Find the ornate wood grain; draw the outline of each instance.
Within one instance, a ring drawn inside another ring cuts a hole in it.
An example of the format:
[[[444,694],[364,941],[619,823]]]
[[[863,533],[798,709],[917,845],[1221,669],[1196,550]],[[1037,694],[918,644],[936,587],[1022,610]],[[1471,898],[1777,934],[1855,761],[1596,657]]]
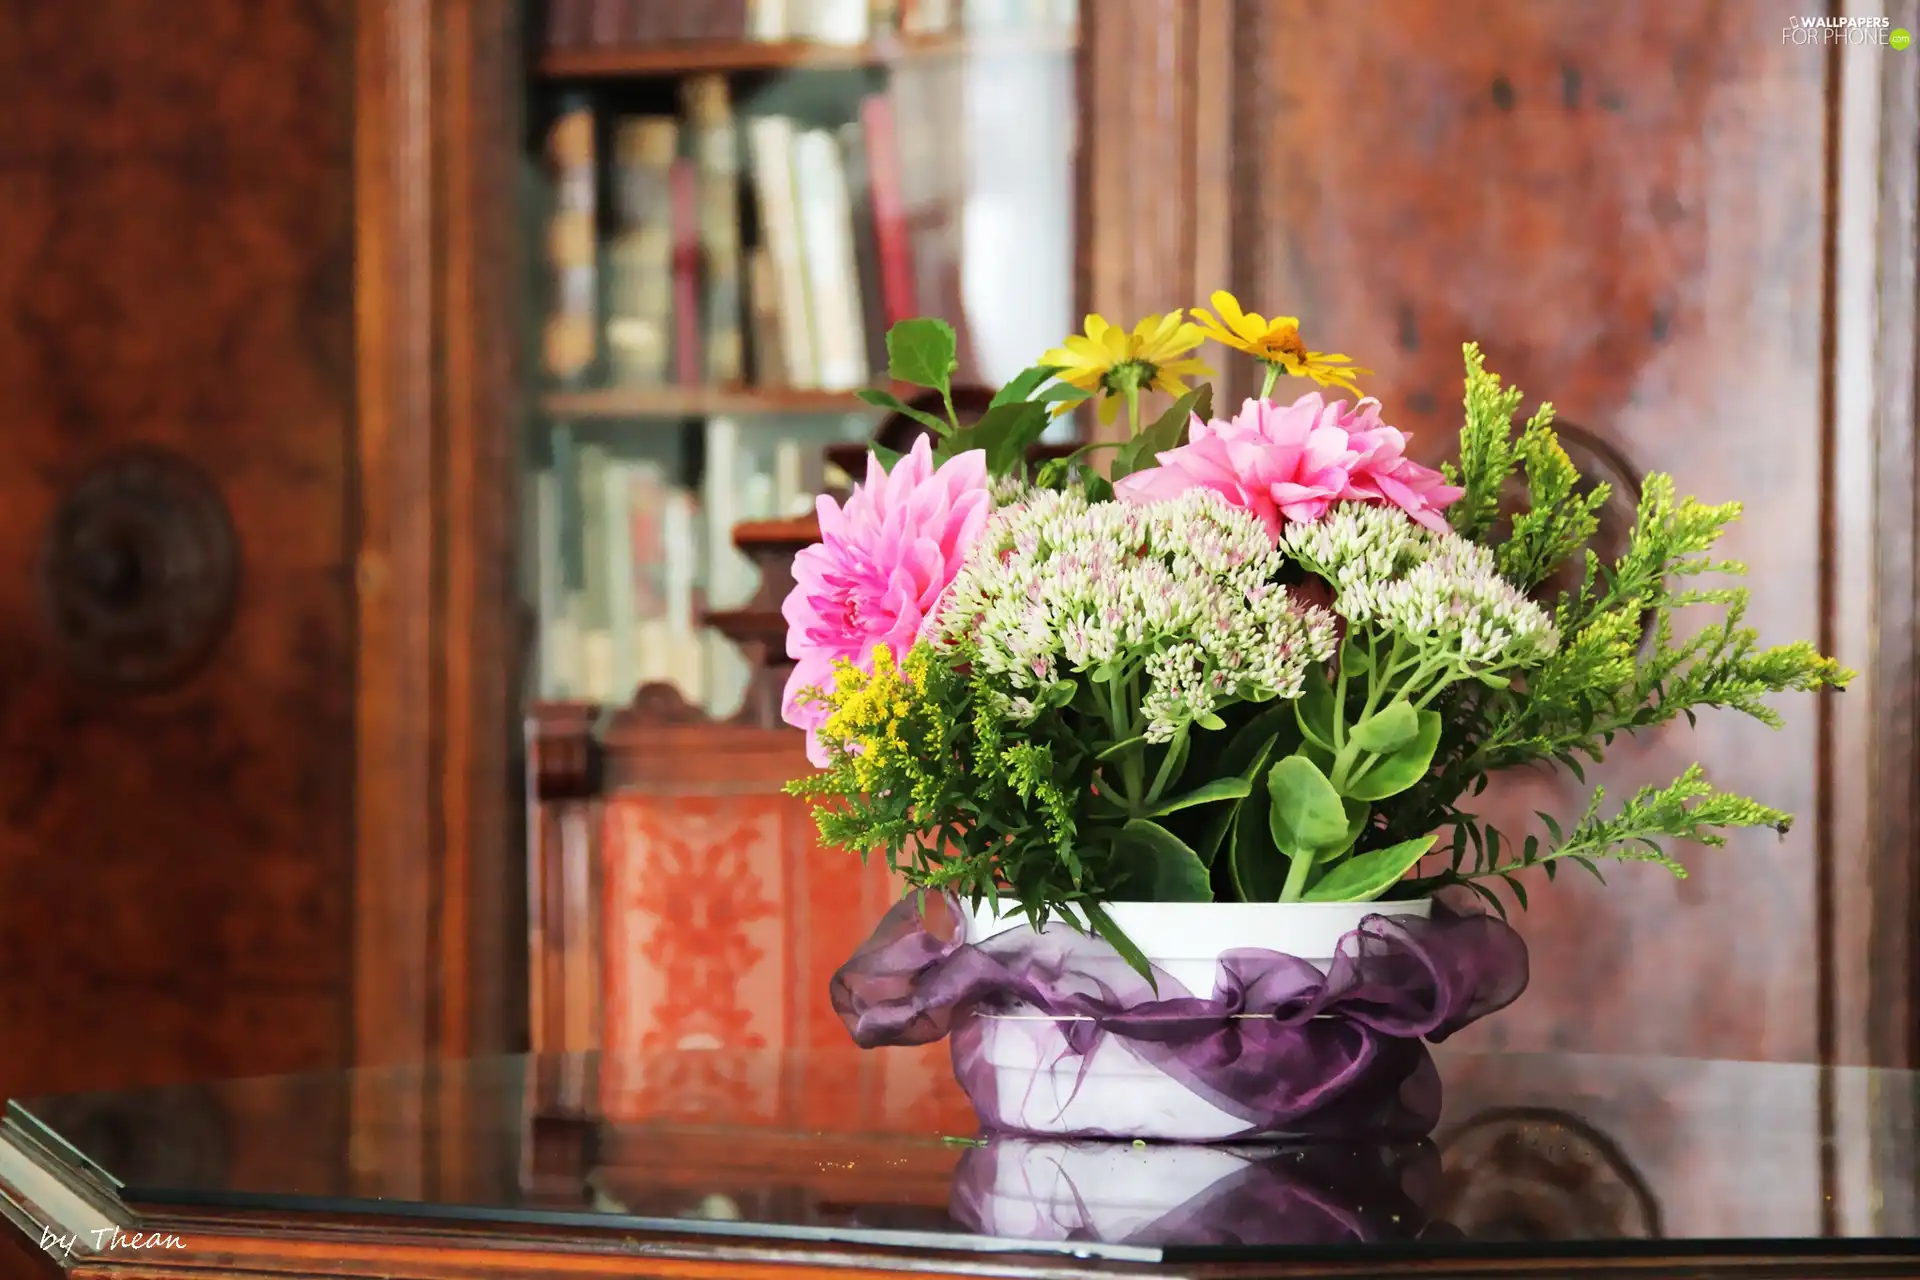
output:
[[[1236,144],[1232,46],[1257,37],[1268,16],[1264,9],[1236,10],[1225,0],[1125,0],[1083,7],[1081,190],[1083,195],[1079,241],[1081,292],[1087,308],[1129,325],[1144,314],[1204,303],[1207,292],[1227,285],[1237,244],[1227,238],[1233,222],[1233,178],[1244,163]],[[1217,388],[1222,402],[1245,391],[1241,377]]]
[[[353,419],[352,6],[341,0],[251,8],[216,3],[60,5],[0,2],[0,186],[0,403],[0,776],[0,1094],[335,1066],[349,1053],[355,641],[348,555]],[[94,466],[135,447],[172,451],[203,473],[228,509],[244,572],[228,628],[174,686],[135,701],[64,668],[40,626],[34,560],[60,497]]]

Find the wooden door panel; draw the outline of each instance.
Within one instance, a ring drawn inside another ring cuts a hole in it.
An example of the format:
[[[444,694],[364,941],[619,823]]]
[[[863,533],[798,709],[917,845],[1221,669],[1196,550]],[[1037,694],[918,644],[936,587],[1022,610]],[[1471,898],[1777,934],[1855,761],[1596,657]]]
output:
[[[1261,162],[1242,236],[1251,306],[1304,316],[1314,344],[1352,353],[1379,372],[1367,384],[1429,459],[1448,452],[1458,427],[1462,341],[1479,340],[1493,369],[1555,407],[1642,469],[1673,472],[1681,492],[1748,504],[1723,550],[1756,566],[1749,619],[1767,643],[1823,636],[1823,237],[1828,59],[1780,40],[1792,3],[1563,2],[1357,3],[1330,22],[1320,4],[1261,2],[1256,92],[1268,109],[1243,116],[1243,142]],[[1756,795],[1799,816],[1792,834],[1740,833],[1726,850],[1683,849],[1690,880],[1638,865],[1609,868],[1609,889],[1576,872],[1533,888],[1531,912],[1515,913],[1534,955],[1531,989],[1515,1008],[1468,1033],[1475,1044],[1803,1059],[1817,1056],[1818,714],[1813,698],[1781,699],[1786,728],[1773,733],[1733,716],[1710,714],[1623,745],[1590,777],[1615,795],[1671,778],[1697,757],[1719,785]],[[1525,830],[1536,808],[1576,817],[1587,791],[1566,776],[1528,773],[1503,779],[1479,807],[1508,831]]]
[[[350,505],[353,415],[352,2],[343,0],[252,6],[204,0],[113,0],[81,7],[0,0],[0,117],[0,393],[0,974],[0,1093],[306,1068],[343,1060],[348,1052],[354,676]],[[202,666],[156,690],[136,693],[70,670],[47,626],[39,558],[49,525],[77,481],[134,448],[159,446],[199,471],[221,496],[239,554],[232,614]]]

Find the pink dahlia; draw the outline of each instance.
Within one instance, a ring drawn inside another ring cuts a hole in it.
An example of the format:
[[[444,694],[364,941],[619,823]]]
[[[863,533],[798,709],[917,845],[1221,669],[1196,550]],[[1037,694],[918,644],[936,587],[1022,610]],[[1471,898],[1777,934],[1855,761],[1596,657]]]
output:
[[[1189,444],[1156,455],[1160,466],[1128,475],[1116,484],[1116,495],[1134,502],[1149,503],[1171,499],[1199,487],[1219,492],[1231,505],[1257,515],[1276,542],[1284,523],[1316,521],[1349,487],[1352,450],[1349,436],[1324,414],[1319,394],[1308,394],[1288,407],[1262,399],[1248,399],[1232,421],[1202,422],[1196,415],[1189,428]]]
[[[1127,476],[1116,485],[1117,496],[1142,503],[1158,502],[1200,487],[1218,492],[1232,505],[1254,513],[1277,542],[1283,524],[1318,520],[1336,499],[1394,504],[1425,526],[1443,532],[1447,526],[1441,511],[1462,492],[1445,484],[1441,474],[1404,456],[1408,435],[1380,421],[1377,400],[1327,402],[1315,391],[1284,407],[1263,399],[1248,399],[1232,421],[1192,422],[1188,444],[1156,455],[1160,466]]]
[[[844,659],[870,671],[874,649],[884,644],[897,659],[905,656],[988,519],[991,507],[984,451],[958,454],[935,469],[928,441],[923,436],[889,473],[870,455],[867,476],[841,507],[825,495],[816,501],[821,540],[797,553],[793,566],[795,585],[782,606],[788,629],[787,654],[797,662],[783,693],[783,718],[808,732],[808,755],[818,767],[831,763],[816,734],[827,713],[820,704],[798,700],[803,689],[833,687],[835,661]]]
[[[1419,523],[1436,532],[1446,532],[1449,527],[1442,511],[1462,496],[1464,490],[1446,483],[1443,474],[1404,456],[1410,435],[1380,421],[1380,402],[1369,396],[1349,409],[1343,400],[1329,406],[1327,412],[1337,415],[1340,428],[1348,433],[1352,451],[1348,486],[1342,498],[1396,505]],[[1302,399],[1320,399],[1316,394]]]

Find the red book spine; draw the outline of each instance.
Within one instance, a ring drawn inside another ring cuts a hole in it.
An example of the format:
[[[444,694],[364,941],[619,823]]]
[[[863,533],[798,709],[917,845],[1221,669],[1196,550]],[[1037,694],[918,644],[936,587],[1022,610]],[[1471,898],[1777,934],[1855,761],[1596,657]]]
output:
[[[575,48],[587,44],[591,22],[590,0],[549,0],[547,46],[554,50]]]
[[[694,386],[704,381],[701,346],[700,273],[701,256],[699,226],[698,180],[695,162],[688,158],[675,159],[670,172],[671,214],[673,245],[674,368],[676,382]]]
[[[859,109],[867,150],[868,177],[883,304],[889,325],[918,315],[915,294],[913,258],[902,189],[901,166],[895,114],[891,98],[881,93],[864,98]]]

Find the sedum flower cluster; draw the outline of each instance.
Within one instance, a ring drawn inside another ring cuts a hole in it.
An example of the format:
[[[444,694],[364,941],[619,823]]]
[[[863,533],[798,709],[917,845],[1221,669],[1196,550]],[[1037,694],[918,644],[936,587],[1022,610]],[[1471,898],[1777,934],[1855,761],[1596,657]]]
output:
[[[1017,723],[1029,723],[1069,676],[1100,672],[1110,681],[1135,666],[1146,742],[1167,743],[1185,726],[1209,718],[1223,702],[1296,697],[1311,664],[1327,661],[1334,649],[1334,620],[1274,582],[1285,560],[1254,518],[1202,490],[1153,507],[1091,502],[1080,492],[1035,490],[993,516],[948,591],[928,638],[995,681],[995,705]]]
[[[1538,664],[1558,648],[1558,634],[1548,613],[1500,574],[1492,551],[1452,533],[1430,534],[1391,508],[1346,504],[1317,522],[1290,525],[1280,540],[1285,551],[1335,588],[1335,609],[1352,624],[1377,626],[1427,653],[1435,661],[1450,661],[1463,674],[1481,674]]]

